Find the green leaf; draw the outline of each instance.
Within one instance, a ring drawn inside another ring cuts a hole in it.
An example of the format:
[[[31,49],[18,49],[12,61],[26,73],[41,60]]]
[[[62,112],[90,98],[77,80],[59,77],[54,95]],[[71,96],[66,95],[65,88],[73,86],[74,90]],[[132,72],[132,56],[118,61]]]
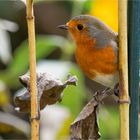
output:
[[[0,107],[2,107],[8,105],[10,101],[10,98],[9,93],[6,87],[2,81],[0,81]]]
[[[14,56],[12,61],[8,68],[4,71],[0,71],[0,79],[10,86],[13,86],[17,84],[17,82],[18,76],[24,74],[27,70],[29,66],[29,57],[28,44],[26,39],[19,47],[18,47],[14,53]],[[63,48],[63,45],[69,42],[63,37],[53,35],[49,36],[43,35],[41,36],[37,36],[36,39],[36,56],[37,60],[38,60],[49,55],[51,53],[57,48]]]
[[[85,13],[89,13],[95,0],[85,0],[83,8],[83,12]]]

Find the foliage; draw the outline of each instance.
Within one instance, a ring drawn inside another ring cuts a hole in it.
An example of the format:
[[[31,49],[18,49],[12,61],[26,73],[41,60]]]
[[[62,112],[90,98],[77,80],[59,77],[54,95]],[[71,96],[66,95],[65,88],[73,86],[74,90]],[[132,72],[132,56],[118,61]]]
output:
[[[27,70],[29,66],[29,55],[27,41],[26,39],[16,50],[13,55],[14,55],[13,59],[6,70],[4,71],[0,71],[0,79],[6,83],[9,87],[16,86],[18,85],[18,81],[14,79],[18,79],[18,76],[25,73]],[[43,35],[41,36],[37,36],[36,39],[36,56],[37,60],[42,59],[40,58],[45,58],[47,56],[57,48],[61,48],[62,51],[63,44],[68,43],[69,45],[69,43],[65,38],[58,36],[53,35],[51,36],[47,36]]]

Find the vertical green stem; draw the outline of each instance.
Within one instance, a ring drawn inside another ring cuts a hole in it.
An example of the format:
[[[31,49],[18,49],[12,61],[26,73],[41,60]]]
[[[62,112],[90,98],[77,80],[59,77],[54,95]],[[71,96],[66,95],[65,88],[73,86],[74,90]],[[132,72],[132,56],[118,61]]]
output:
[[[130,125],[130,140],[137,140],[138,138],[138,120],[139,102],[139,69],[140,51],[140,0],[130,0],[132,1],[128,1],[128,37],[129,55],[129,82],[130,80],[129,87],[130,97],[131,99],[129,119]]]

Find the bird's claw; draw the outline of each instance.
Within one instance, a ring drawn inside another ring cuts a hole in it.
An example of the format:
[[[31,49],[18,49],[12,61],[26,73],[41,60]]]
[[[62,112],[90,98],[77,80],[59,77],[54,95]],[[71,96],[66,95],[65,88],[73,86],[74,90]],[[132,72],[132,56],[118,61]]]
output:
[[[111,89],[109,88],[104,89],[106,90],[101,91],[97,91],[94,95],[95,100],[99,103],[103,104],[103,103],[102,99],[106,97],[108,95],[110,95],[111,91],[110,93]]]
[[[118,98],[119,96],[119,83],[117,83],[114,87],[114,93]]]

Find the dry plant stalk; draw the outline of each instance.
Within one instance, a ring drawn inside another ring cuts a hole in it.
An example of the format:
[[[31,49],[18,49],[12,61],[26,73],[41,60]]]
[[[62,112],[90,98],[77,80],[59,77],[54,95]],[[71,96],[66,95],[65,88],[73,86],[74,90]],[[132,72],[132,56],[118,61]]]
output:
[[[27,16],[28,32],[29,47],[30,65],[30,77],[31,83],[30,81],[31,103],[31,132],[32,130],[31,135],[31,139],[34,140],[38,140],[39,138],[39,120],[37,118],[39,114],[38,113],[38,106],[37,95],[36,78],[36,58],[35,41],[35,28],[34,23],[33,6],[33,0],[26,0],[26,4],[27,6],[26,10]]]
[[[123,140],[129,140],[129,102],[128,85],[128,62],[127,39],[127,0],[119,0],[119,63],[120,81],[120,107],[119,105],[120,113],[120,139]]]

